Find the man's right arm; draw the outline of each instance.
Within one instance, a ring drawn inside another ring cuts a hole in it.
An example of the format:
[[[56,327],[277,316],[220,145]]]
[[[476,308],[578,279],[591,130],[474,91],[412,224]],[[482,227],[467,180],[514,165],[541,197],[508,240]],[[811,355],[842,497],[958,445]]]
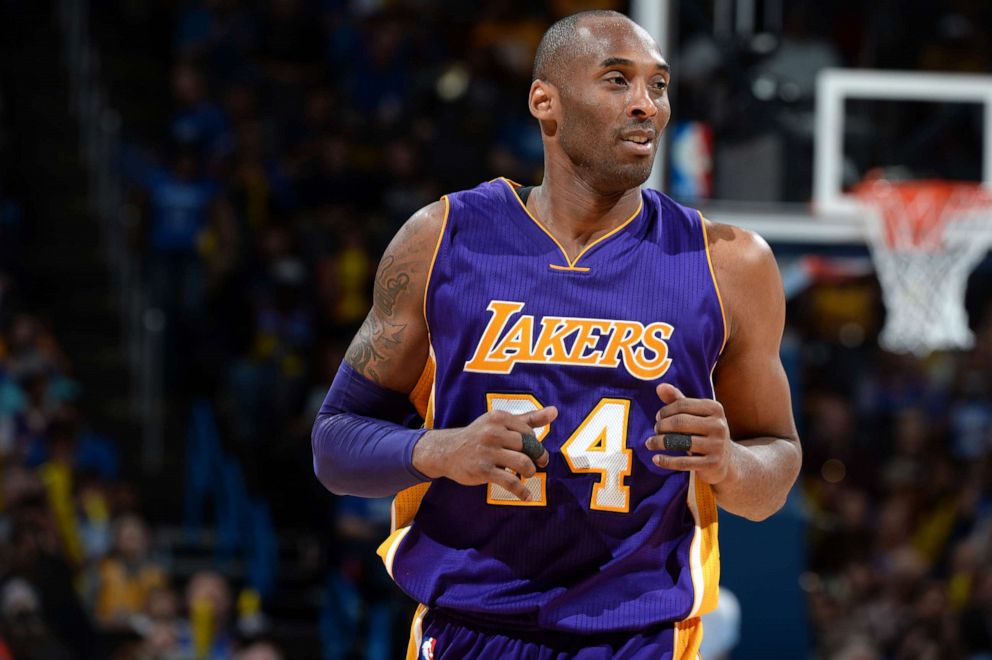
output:
[[[311,438],[315,474],[324,486],[334,493],[373,496],[388,495],[426,479],[413,465],[413,448],[424,432],[403,427],[399,424],[413,410],[406,395],[413,389],[428,359],[428,340],[423,305],[430,264],[444,224],[446,201],[440,201],[423,208],[408,220],[393,239],[380,260],[373,285],[372,306],[363,324],[352,341],[313,426]]]
[[[415,387],[427,361],[430,346],[423,308],[430,270],[445,221],[447,201],[436,202],[420,210],[401,228],[383,255],[375,277],[372,309],[352,342],[313,427],[312,442],[315,475],[334,493],[374,497],[388,495],[427,479],[447,477],[467,486],[495,482],[526,499],[522,481],[503,468],[508,468],[528,478],[535,473],[535,464],[521,452],[522,435],[550,422],[558,413],[553,407],[519,416],[496,411],[484,414],[465,428],[430,431],[408,429],[399,424],[409,407],[406,395]],[[543,466],[547,461],[547,453],[537,462]]]
[[[346,353],[345,362],[361,375],[384,388],[408,394],[417,383],[428,357],[428,338],[423,306],[432,258],[444,223],[446,202],[440,201],[425,207],[416,213],[403,225],[382,256],[375,278],[372,307]]]

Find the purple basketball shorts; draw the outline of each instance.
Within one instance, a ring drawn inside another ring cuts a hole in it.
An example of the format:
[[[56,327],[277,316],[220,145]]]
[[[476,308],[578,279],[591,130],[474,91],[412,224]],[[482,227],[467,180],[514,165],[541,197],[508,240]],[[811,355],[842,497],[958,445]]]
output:
[[[406,660],[616,660],[687,660],[696,659],[703,626],[697,619],[652,629],[648,631],[585,635],[548,631],[501,631],[473,623],[469,624],[451,613],[425,607],[420,605],[414,618]]]

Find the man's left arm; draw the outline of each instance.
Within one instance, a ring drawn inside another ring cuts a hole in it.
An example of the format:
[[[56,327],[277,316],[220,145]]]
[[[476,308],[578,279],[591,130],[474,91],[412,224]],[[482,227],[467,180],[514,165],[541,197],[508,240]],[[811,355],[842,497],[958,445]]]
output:
[[[782,507],[801,469],[801,448],[792,413],[789,386],[779,355],[785,317],[785,301],[780,274],[770,248],[760,237],[739,228],[708,223],[712,261],[723,300],[729,337],[713,374],[717,400],[687,398],[670,384],[658,385],[658,394],[663,404],[657,416],[656,433],[648,442],[649,449],[664,450],[664,434],[684,433],[692,436],[690,455],[656,454],[654,464],[671,469],[696,471],[699,478],[712,485],[718,504],[727,511],[754,520],[764,520]]]

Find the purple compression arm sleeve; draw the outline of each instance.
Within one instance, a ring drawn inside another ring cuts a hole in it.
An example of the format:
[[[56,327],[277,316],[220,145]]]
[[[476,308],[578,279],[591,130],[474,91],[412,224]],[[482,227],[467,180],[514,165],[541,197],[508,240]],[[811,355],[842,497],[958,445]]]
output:
[[[427,430],[407,428],[401,425],[414,411],[406,395],[386,389],[367,379],[343,361],[311,429],[314,472],[323,485],[334,494],[379,497],[392,495],[403,489],[429,479],[414,468],[412,458],[414,445]]]

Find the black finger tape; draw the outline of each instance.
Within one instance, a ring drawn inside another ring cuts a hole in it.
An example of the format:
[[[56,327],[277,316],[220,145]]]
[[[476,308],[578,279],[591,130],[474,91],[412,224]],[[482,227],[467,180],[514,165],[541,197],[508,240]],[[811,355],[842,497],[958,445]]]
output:
[[[664,445],[666,450],[673,451],[680,451],[687,452],[691,450],[692,446],[691,435],[680,433],[668,433],[663,436]]]
[[[530,434],[522,434],[522,441],[523,445],[521,451],[536,463],[545,452],[543,445],[538,441],[534,435]]]

